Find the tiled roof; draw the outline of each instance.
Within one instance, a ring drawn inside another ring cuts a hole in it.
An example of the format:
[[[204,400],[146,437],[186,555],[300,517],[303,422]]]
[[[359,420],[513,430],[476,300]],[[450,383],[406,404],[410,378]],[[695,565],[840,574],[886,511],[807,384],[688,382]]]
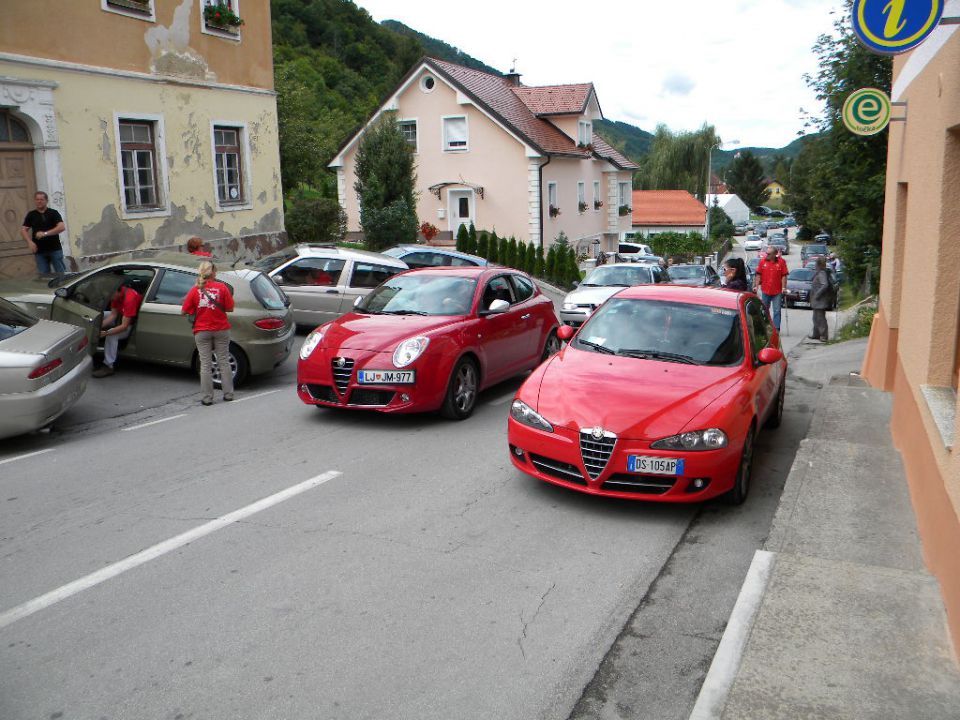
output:
[[[614,148],[607,143],[602,137],[595,133],[592,134],[592,143],[596,154],[622,169],[637,169],[639,166],[627,158]]]
[[[592,83],[580,84],[545,86],[518,86],[512,87],[513,92],[517,94],[531,111],[537,115],[579,114],[584,112],[590,95],[593,89]]]
[[[632,224],[636,226],[658,226],[662,225],[691,226],[701,226],[705,224],[706,214],[706,206],[686,190],[666,190],[644,191],[634,190],[632,196],[633,201]]]
[[[577,147],[575,142],[552,124],[537,117],[514,91],[515,87],[505,78],[433,58],[427,58],[426,62],[436,71],[460,87],[478,103],[497,117],[517,134],[539,150],[547,154],[558,154],[585,158],[590,156],[589,151]]]

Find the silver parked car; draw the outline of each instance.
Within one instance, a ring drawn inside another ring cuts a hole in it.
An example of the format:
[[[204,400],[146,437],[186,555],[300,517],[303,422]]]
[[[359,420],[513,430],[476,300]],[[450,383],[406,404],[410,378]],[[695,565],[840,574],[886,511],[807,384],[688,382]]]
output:
[[[351,310],[358,298],[363,297],[385,280],[409,268],[405,262],[383,254],[337,247],[332,245],[298,244],[264,257],[253,264],[256,269],[268,274],[282,289],[290,300],[296,324],[313,328],[337,318]]]
[[[458,267],[485,267],[490,263],[484,258],[448,248],[420,245],[400,245],[384,250],[383,254],[403,261],[412,269],[427,267],[451,266]]]
[[[92,361],[85,332],[74,325],[39,319],[0,298],[0,438],[22,434],[48,425],[73,405],[83,393],[91,373]]]
[[[624,288],[644,284],[663,282],[667,281],[667,274],[657,265],[649,265],[629,263],[620,263],[600,266],[592,270],[576,288],[565,297],[559,317],[563,323],[576,327],[582,325],[591,314],[610,297]]]

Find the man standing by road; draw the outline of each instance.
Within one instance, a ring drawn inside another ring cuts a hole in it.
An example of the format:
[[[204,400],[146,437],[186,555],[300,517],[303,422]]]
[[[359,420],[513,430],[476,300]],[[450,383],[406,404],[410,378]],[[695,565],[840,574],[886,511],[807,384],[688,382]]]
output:
[[[66,229],[59,211],[48,207],[48,194],[40,190],[34,194],[36,209],[29,212],[24,219],[21,229],[21,234],[34,254],[38,272],[43,273],[55,272],[66,273],[59,233]]]
[[[785,260],[777,254],[776,249],[768,244],[766,255],[760,262],[757,268],[755,278],[755,289],[759,289],[759,294],[764,307],[771,312],[774,325],[779,333],[780,329],[782,302],[787,283],[788,269]]]

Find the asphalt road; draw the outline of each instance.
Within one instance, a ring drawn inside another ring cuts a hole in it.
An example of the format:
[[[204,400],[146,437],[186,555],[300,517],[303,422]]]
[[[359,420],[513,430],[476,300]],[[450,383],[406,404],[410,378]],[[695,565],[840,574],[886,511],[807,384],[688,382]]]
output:
[[[234,403],[199,406],[198,384],[190,373],[127,363],[116,376],[98,381],[52,431],[0,442],[0,718],[231,718],[680,718],[688,716],[754,551],[763,542],[795,449],[808,424],[812,389],[790,383],[784,426],[761,436],[753,494],[742,508],[666,506],[589,498],[526,478],[513,470],[506,453],[506,412],[519,380],[486,391],[473,418],[457,424],[431,416],[391,417],[316,409],[302,405],[294,393],[295,364],[243,387]]]

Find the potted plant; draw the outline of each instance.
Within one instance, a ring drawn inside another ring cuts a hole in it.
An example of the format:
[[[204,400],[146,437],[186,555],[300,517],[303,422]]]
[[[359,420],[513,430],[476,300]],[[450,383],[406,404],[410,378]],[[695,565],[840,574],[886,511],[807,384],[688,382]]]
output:
[[[593,147],[592,143],[578,143],[577,147],[581,149],[584,149],[591,152],[593,151]]]
[[[549,217],[554,218],[561,214],[561,212],[559,208],[553,205],[549,205]]]
[[[585,213],[588,207],[586,201],[582,201],[578,203],[578,210],[580,214],[581,214]]]
[[[626,216],[632,212],[632,208],[627,205],[621,205],[618,209],[619,216]]]
[[[426,221],[421,224],[419,229],[427,243],[431,242],[434,237],[439,233],[439,229],[431,223]]]
[[[203,8],[204,19],[207,26],[233,33],[239,32],[239,27],[244,24],[244,20],[239,17],[226,2],[218,2],[206,5]]]
[[[602,200],[594,200],[593,206],[594,205],[594,210],[598,210],[602,208],[604,204]]]

